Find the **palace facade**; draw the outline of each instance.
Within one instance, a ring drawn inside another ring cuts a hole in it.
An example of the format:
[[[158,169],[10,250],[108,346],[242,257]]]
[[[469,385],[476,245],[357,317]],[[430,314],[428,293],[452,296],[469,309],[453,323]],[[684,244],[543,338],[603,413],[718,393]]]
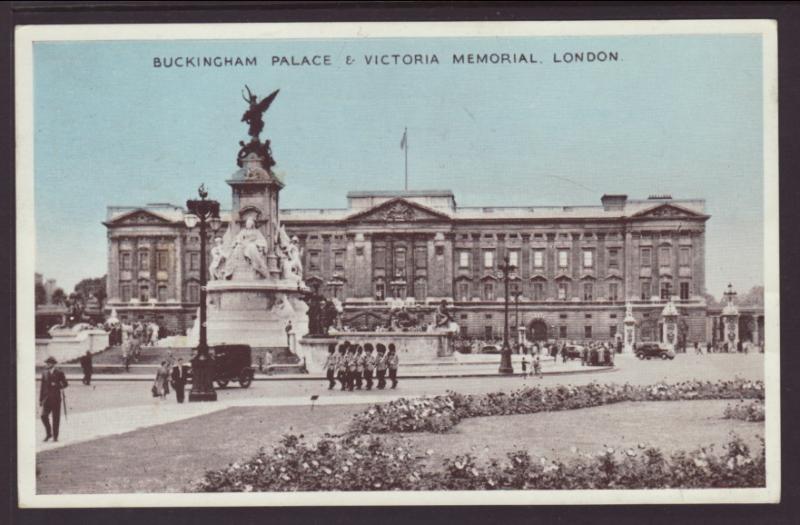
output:
[[[503,335],[505,282],[501,266],[506,257],[515,270],[509,271],[510,325],[522,329],[529,340],[556,339],[609,339],[621,334],[626,302],[632,303],[641,341],[659,338],[661,309],[672,298],[681,313],[681,333],[689,343],[711,338],[705,296],[705,202],[701,199],[675,199],[665,195],[636,200],[623,195],[603,195],[597,206],[459,207],[452,191],[408,191],[400,192],[348,192],[346,209],[288,209],[280,211],[280,220],[290,234],[298,237],[302,246],[305,283],[343,301],[345,325],[366,329],[387,321],[390,299],[404,299],[421,321],[429,320],[435,305],[446,299],[464,336],[490,339]],[[109,207],[106,222],[108,241],[107,310],[115,309],[122,322],[147,320],[166,325],[172,332],[183,333],[193,324],[199,300],[200,264],[198,228],[188,229],[183,223],[184,208],[168,204],[152,204],[140,207]],[[223,229],[210,236],[221,235],[230,216],[222,212]]]

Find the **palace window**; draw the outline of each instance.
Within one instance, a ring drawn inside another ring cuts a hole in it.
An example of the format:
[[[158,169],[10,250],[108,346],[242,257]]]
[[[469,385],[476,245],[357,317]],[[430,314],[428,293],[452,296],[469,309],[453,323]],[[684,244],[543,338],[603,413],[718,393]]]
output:
[[[405,284],[391,284],[392,297],[395,299],[406,299],[407,295],[407,289]]]
[[[488,325],[484,327],[484,338],[488,341],[490,341],[494,339],[493,331],[493,327],[492,325]]]
[[[364,255],[364,248],[362,247],[356,247],[356,256],[361,257]]]
[[[567,327],[566,325],[562,325],[560,326],[559,327],[559,337],[563,339],[567,338]]]
[[[688,300],[690,296],[690,283],[688,282],[681,282],[680,285],[680,299],[683,300]]]
[[[406,264],[406,247],[396,247],[394,253],[394,258],[395,276],[400,277],[405,276]]]
[[[126,303],[130,302],[131,296],[131,290],[130,285],[126,284],[120,286],[120,290],[121,300],[122,302]]]
[[[649,301],[651,297],[652,293],[651,288],[651,282],[648,280],[643,280],[641,283],[641,300],[645,301]]]
[[[509,293],[512,298],[519,292],[521,293],[520,287],[520,283],[515,281],[510,283],[509,289]]]
[[[544,301],[544,284],[541,282],[533,282],[533,301]]]
[[[189,269],[192,270],[199,270],[200,268],[200,256],[199,252],[192,252],[188,255],[190,256],[190,260]]]
[[[166,285],[159,285],[158,288],[158,301],[163,303],[167,301],[167,292],[168,290]]]
[[[470,301],[470,282],[463,282],[458,283],[458,296],[460,301]]]
[[[665,246],[659,248],[659,267],[671,267],[671,249]]]
[[[424,247],[416,247],[414,252],[415,256],[415,268],[427,268],[427,248],[423,246]]]
[[[484,250],[483,254],[484,264],[484,269],[494,269],[494,257],[495,253],[494,250]]]
[[[608,299],[611,301],[617,301],[618,299],[618,283],[609,283],[608,288]]]
[[[373,259],[374,268],[379,269],[385,269],[386,265],[386,252],[385,248],[381,247],[374,248]]]
[[[187,285],[187,301],[191,303],[199,303],[200,299],[200,290],[199,283],[195,282],[189,282]]]
[[[377,301],[381,301],[385,300],[385,284],[382,282],[376,282],[375,285],[375,298]]]
[[[533,269],[544,269],[544,250],[537,249],[533,251]]]
[[[309,253],[309,271],[320,271],[320,250],[310,250]]]
[[[583,300],[586,301],[592,301],[593,299],[593,284],[588,282],[583,284]]]
[[[587,339],[591,339],[592,337],[592,326],[588,325],[586,326],[584,326],[584,338]]]
[[[617,325],[610,325],[609,328],[609,338],[613,339],[614,338],[616,337],[617,333]]]
[[[519,251],[517,250],[512,250],[508,252],[509,259],[509,263],[510,265],[516,267],[514,268],[519,268]]]
[[[438,257],[443,257],[444,255],[444,246],[442,245],[437,245],[435,248],[435,255]]]
[[[140,289],[139,298],[140,302],[148,302],[150,298],[150,289],[148,284],[142,284],[141,286],[140,284]]]
[[[650,267],[652,262],[652,249],[648,247],[644,247],[646,248],[641,248],[640,253],[640,265],[643,267]]]
[[[662,300],[670,300],[672,293],[671,283],[668,281],[663,281],[661,284],[661,289],[660,296]]]
[[[470,255],[469,251],[465,250],[461,250],[459,253],[459,268],[464,269],[468,269],[470,266]]]
[[[328,284],[328,287],[330,295],[336,298],[341,301],[343,298],[342,290],[343,292],[343,286],[341,282],[333,282]]]
[[[687,247],[681,247],[679,253],[679,263],[681,267],[686,267],[690,266],[691,262],[691,248]]]
[[[420,302],[424,301],[427,297],[427,281],[423,278],[417,278],[414,283],[414,294],[415,300]]]
[[[160,271],[168,271],[168,265],[169,259],[167,250],[159,250],[156,252],[157,258],[157,269]]]
[[[131,252],[127,251],[121,251],[120,254],[120,265],[122,270],[132,270],[132,263]]]
[[[334,271],[343,271],[344,267],[345,251],[343,250],[336,250],[334,253]]]
[[[462,323],[459,327],[460,336],[463,338],[467,338],[468,336],[468,329],[467,325],[463,324]]]
[[[558,283],[558,299],[562,301],[563,301],[567,300],[568,290],[568,286],[569,286],[567,282],[562,281]]]
[[[558,250],[558,265],[560,269],[564,269],[568,268],[568,264],[569,252],[568,250]]]
[[[594,250],[586,249],[588,250],[583,250],[583,268],[593,268],[594,264]]]
[[[144,249],[138,252],[139,260],[138,265],[139,263],[139,270],[149,270],[150,265],[149,254],[149,250]]]
[[[495,301],[495,290],[494,283],[490,282],[486,282],[483,286],[484,296],[484,301]]]
[[[608,269],[619,269],[619,260],[618,258],[619,254],[619,250],[616,248],[612,248],[608,250]]]

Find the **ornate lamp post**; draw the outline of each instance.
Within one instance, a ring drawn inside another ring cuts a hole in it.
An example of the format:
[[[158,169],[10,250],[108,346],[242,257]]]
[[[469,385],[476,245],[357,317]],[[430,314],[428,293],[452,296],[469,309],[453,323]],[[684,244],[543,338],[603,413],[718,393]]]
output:
[[[196,358],[192,362],[193,378],[192,386],[189,396],[189,401],[217,401],[217,395],[213,385],[213,363],[209,356],[207,340],[207,328],[206,324],[207,298],[206,230],[209,225],[214,232],[222,225],[219,216],[219,202],[205,199],[208,194],[203,183],[198,190],[200,200],[187,200],[188,213],[183,217],[187,228],[194,228],[199,222],[200,233],[200,338]]]
[[[522,293],[520,289],[516,289],[513,293],[515,301],[515,325],[517,334],[516,337],[517,349],[519,350],[523,340],[521,334],[523,333],[520,326],[519,321],[519,299]]]
[[[723,308],[721,315],[723,326],[723,342],[728,344],[729,351],[734,352],[737,350],[739,339],[739,312],[734,300],[737,295],[730,282],[724,295],[726,304]]]
[[[504,255],[503,263],[497,267],[504,275],[504,297],[504,335],[503,346],[501,352],[501,362],[498,370],[500,374],[513,374],[513,367],[511,361],[511,350],[508,339],[509,331],[508,315],[509,313],[509,282],[511,272],[515,270],[516,266],[510,264],[508,254]]]

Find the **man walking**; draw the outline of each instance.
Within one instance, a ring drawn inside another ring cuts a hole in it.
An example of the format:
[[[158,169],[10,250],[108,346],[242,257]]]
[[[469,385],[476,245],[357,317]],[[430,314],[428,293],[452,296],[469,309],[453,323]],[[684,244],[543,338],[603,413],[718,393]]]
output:
[[[87,386],[91,384],[91,378],[93,371],[92,357],[91,352],[87,350],[84,356],[80,357],[80,364],[83,374],[82,383]]]
[[[356,366],[354,380],[355,378],[355,386],[357,390],[361,390],[363,383],[363,377],[365,357],[361,344],[356,347],[355,362]]]
[[[376,368],[377,384],[377,389],[382,390],[385,388],[386,384],[386,379],[385,381],[387,366],[385,353],[387,348],[381,343],[377,344]]]
[[[286,325],[285,327],[285,331],[287,339],[287,348],[288,346],[291,351],[295,351],[292,348],[291,339],[291,335],[293,332],[293,326],[291,320],[289,320]]]
[[[339,355],[336,361],[336,374],[341,386],[340,390],[343,391],[346,389],[347,384],[347,358],[346,353],[349,343],[346,341],[339,346]]]
[[[397,378],[397,372],[399,364],[399,358],[396,353],[394,344],[390,342],[388,349],[388,353],[386,358],[386,362],[389,373],[389,377],[392,382],[391,388],[395,389],[398,383]]]
[[[65,376],[62,371],[55,368],[56,360],[51,356],[46,361],[47,368],[42,374],[41,378],[40,397],[39,401],[41,416],[46,432],[45,442],[52,438],[57,443],[59,432],[61,407],[62,403],[62,390],[68,386]],[[50,420],[52,414],[52,427]]]
[[[364,379],[366,383],[366,390],[371,391],[373,384],[373,371],[375,367],[375,359],[372,353],[373,352],[373,348],[372,344],[368,343],[364,346],[365,350],[365,354],[363,366],[363,373]]]
[[[184,392],[186,383],[188,378],[189,367],[183,363],[183,358],[178,358],[177,364],[173,367],[171,375],[172,385],[176,393],[176,398],[178,403],[184,403]]]

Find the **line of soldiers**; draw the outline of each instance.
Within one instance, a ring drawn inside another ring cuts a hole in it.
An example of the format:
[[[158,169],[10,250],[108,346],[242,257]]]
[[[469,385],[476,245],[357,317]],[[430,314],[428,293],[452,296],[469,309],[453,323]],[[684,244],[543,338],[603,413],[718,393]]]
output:
[[[352,343],[345,341],[337,347],[335,343],[329,344],[327,357],[324,366],[329,384],[329,391],[335,387],[337,378],[341,385],[340,390],[361,390],[364,385],[366,390],[371,390],[373,386],[373,377],[377,378],[377,389],[385,389],[387,373],[389,379],[392,383],[391,388],[396,388],[398,383],[397,374],[399,363],[399,358],[394,344],[385,345],[379,342],[375,347],[369,343],[362,345]]]

